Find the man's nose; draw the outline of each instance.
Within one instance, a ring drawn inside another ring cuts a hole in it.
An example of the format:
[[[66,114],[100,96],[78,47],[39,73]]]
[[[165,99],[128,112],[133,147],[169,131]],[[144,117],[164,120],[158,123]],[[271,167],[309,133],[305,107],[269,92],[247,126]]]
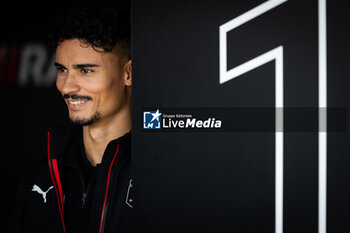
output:
[[[63,83],[61,90],[63,94],[70,94],[79,92],[80,88],[80,87],[77,82],[76,78],[74,74],[67,74]]]

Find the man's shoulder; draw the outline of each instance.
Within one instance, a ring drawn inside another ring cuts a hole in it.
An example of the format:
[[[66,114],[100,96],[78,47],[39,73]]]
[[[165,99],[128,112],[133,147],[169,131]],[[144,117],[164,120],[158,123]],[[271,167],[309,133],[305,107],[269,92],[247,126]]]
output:
[[[75,137],[81,134],[81,127],[76,125],[69,121],[65,121],[56,124],[51,127],[48,131],[49,148],[52,156],[55,157],[59,155],[61,156],[66,153],[67,149]]]
[[[26,183],[30,183],[29,184],[36,181],[41,181],[46,182],[50,180],[50,177],[48,165],[48,161],[47,159],[43,159],[28,167],[23,173],[22,178],[22,182]]]

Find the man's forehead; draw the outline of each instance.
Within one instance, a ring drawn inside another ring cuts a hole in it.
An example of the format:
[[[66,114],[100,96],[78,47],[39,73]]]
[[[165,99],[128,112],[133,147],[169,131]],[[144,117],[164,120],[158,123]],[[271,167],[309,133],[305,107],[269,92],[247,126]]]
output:
[[[65,40],[60,43],[57,47],[56,51],[56,55],[62,53],[75,55],[74,54],[80,55],[78,54],[95,55],[95,56],[98,55],[100,56],[106,53],[101,53],[93,49],[89,44],[81,42],[79,39],[72,39],[68,40]]]
[[[57,47],[56,52],[56,62],[63,64],[68,62],[70,65],[89,64],[96,64],[101,66],[106,63],[113,62],[118,62],[118,56],[113,52],[103,52],[97,51],[91,46],[86,44],[82,42],[78,39],[72,39],[70,40],[65,40]]]

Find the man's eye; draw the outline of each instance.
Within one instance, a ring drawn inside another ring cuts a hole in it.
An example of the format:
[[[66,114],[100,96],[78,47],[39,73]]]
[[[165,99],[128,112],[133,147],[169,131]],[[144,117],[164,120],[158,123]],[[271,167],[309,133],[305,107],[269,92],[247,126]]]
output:
[[[93,70],[89,69],[85,69],[85,68],[80,71],[84,74],[89,74],[93,72]]]
[[[67,72],[67,69],[66,69],[62,67],[58,67],[56,68],[59,73],[63,73]]]

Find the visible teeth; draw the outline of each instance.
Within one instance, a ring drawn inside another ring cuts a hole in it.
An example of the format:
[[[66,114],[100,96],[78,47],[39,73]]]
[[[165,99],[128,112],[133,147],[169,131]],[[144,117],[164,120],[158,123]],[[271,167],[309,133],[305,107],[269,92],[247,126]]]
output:
[[[83,101],[69,101],[69,103],[74,105],[78,105],[83,103]]]

